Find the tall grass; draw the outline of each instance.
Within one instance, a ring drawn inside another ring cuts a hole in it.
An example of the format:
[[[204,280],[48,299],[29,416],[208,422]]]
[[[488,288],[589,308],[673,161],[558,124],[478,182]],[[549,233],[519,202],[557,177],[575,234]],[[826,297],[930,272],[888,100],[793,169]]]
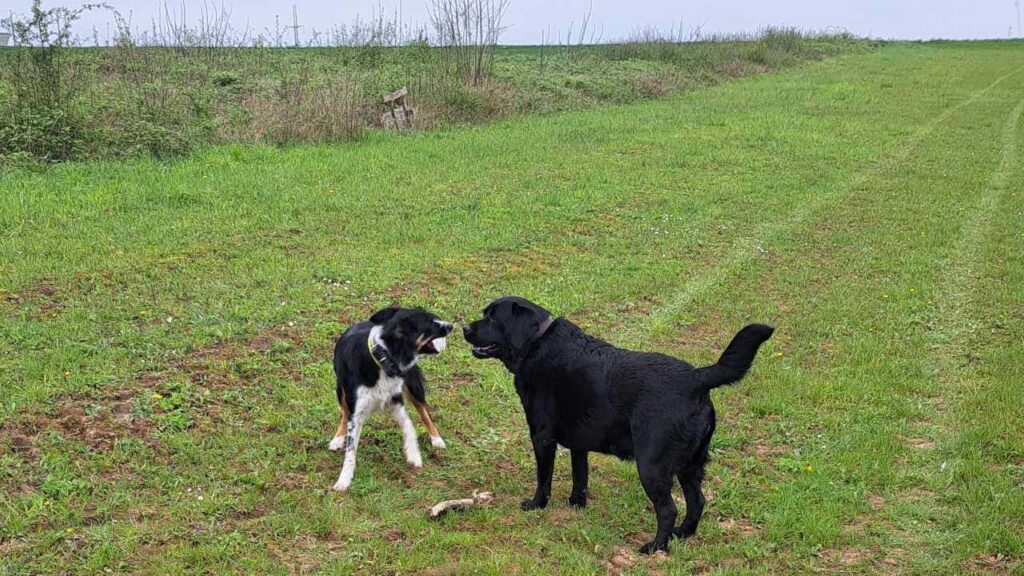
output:
[[[747,37],[689,37],[646,29],[621,42],[595,46],[590,13],[554,47],[497,48],[508,0],[432,0],[431,29],[400,22],[400,15],[377,10],[371,18],[313,33],[306,48],[283,47],[283,28],[258,32],[232,29],[230,11],[210,4],[190,19],[184,8],[163,4],[160,17],[147,29],[139,28],[108,5],[90,5],[75,9],[46,9],[36,0],[30,15],[14,19],[18,47],[0,53],[0,164],[30,160],[48,162],[101,157],[177,157],[205,144],[335,142],[356,139],[380,125],[384,94],[408,85],[418,128],[482,121],[518,113],[568,109],[654,97],[731,76],[770,70],[864,45],[848,36],[803,33],[792,29],[768,29]],[[107,9],[114,15],[117,33],[108,47],[80,48],[70,34],[70,25],[87,9]]]
[[[864,43],[846,32],[809,32],[789,27],[766,27],[752,34],[704,35],[699,28],[688,34],[680,27],[667,33],[655,28],[646,28],[636,31],[625,39],[602,46],[604,56],[612,60],[645,60],[662,62],[689,69],[722,70],[747,62],[773,68],[779,68],[804,60],[825,57],[845,50],[851,45]]]

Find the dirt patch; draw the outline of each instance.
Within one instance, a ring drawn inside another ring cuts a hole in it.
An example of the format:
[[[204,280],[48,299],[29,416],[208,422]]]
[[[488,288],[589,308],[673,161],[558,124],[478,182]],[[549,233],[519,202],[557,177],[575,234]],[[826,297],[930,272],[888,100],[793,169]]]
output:
[[[296,535],[290,542],[276,543],[272,541],[266,541],[267,550],[273,558],[287,567],[290,574],[311,574],[328,558],[318,550],[316,538],[306,534]]]
[[[32,453],[34,450],[34,443],[30,437],[18,434],[16,434],[9,440],[9,445],[12,451],[16,453]]]
[[[1021,558],[1017,558],[997,553],[998,554],[988,554],[975,556],[963,562],[961,565],[962,570],[968,573],[975,574],[1010,574],[1015,572],[1024,565]]]
[[[786,453],[790,450],[786,446],[778,445],[766,442],[758,441],[752,444],[754,454],[758,456],[778,456]]]
[[[20,420],[6,422],[0,429],[0,444],[5,444],[15,451],[34,456],[39,435],[49,432],[56,432],[66,440],[83,442],[93,451],[107,451],[120,438],[136,438],[155,448],[159,443],[151,436],[155,429],[151,421],[131,412],[133,390],[117,390],[97,400],[80,395],[67,397],[58,403],[55,413],[34,415]]]
[[[303,334],[297,330],[294,330],[282,327],[278,327],[257,335],[248,340],[246,344],[246,348],[261,354],[269,353],[279,347],[283,347],[287,349],[296,349],[301,348],[305,339]]]
[[[574,523],[578,517],[578,514],[576,510],[569,508],[553,508],[549,510],[548,517],[548,521],[555,526],[564,527],[568,526]]]
[[[885,502],[884,498],[882,496],[874,494],[870,494],[867,498],[868,503],[872,510],[877,512],[882,510],[884,508]]]
[[[230,521],[241,522],[256,520],[266,515],[268,511],[268,506],[264,503],[260,503],[250,509],[240,510],[235,510],[227,514],[226,520]]]
[[[32,309],[36,317],[54,317],[60,314],[64,308],[62,297],[63,289],[51,280],[40,280],[20,292],[4,292],[0,293],[3,302],[12,307],[17,308],[28,306]]]
[[[495,464],[495,468],[500,472],[507,474],[514,474],[518,473],[518,466],[514,463],[509,460],[501,459],[503,460],[498,460]]]
[[[653,534],[647,533],[630,533],[625,535],[625,541],[637,548],[649,542],[653,539]]]
[[[717,522],[718,527],[727,534],[727,539],[745,539],[758,536],[761,532],[760,528],[756,526],[747,519],[741,517],[739,518],[719,518]]]
[[[458,573],[458,569],[455,567],[432,567],[417,571],[411,573],[411,576],[450,576]]]
[[[32,289],[32,293],[39,301],[39,309],[41,313],[59,312],[63,309],[63,305],[61,301],[61,291],[59,287],[51,282],[47,281],[39,281]]]
[[[617,575],[628,569],[632,568],[638,564],[637,554],[628,548],[622,547],[617,547],[612,555],[606,560],[605,565],[609,574]]]
[[[932,440],[924,438],[912,438],[908,439],[908,443],[915,448],[922,449],[933,449],[936,443]]]
[[[454,388],[460,385],[465,385],[474,383],[477,379],[477,376],[473,374],[460,372],[455,372],[449,376],[449,381]]]
[[[837,567],[847,568],[861,564],[872,557],[872,552],[857,548],[845,548],[837,550],[825,550],[820,553],[819,557],[832,567]]]
[[[308,477],[308,475],[296,473],[289,473],[277,478],[277,484],[283,489],[306,489],[315,487]]]
[[[298,328],[275,326],[244,340],[238,341],[226,340],[208,344],[192,349],[181,357],[170,361],[165,369],[146,373],[140,376],[139,380],[147,390],[161,390],[167,382],[177,378],[185,379],[208,390],[220,390],[233,387],[252,376],[238,370],[237,364],[244,364],[247,359],[255,359],[279,351],[284,352],[293,351],[302,347],[306,340],[305,333]],[[329,358],[329,348],[333,343],[325,340],[322,347],[317,353],[324,358]],[[302,378],[300,373],[288,367],[283,367],[290,377],[298,380]]]
[[[154,429],[153,424],[142,417],[130,414],[130,404],[126,411],[124,401],[103,402],[99,411],[87,414],[80,403],[63,404],[59,409],[59,417],[56,422],[58,428],[66,439],[83,441],[93,450],[109,450],[117,439],[127,437],[153,442],[150,436]]]

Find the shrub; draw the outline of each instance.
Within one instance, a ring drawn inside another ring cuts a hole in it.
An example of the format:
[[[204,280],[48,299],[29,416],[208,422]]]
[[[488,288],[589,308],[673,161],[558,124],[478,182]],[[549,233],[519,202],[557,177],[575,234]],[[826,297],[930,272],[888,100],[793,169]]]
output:
[[[224,87],[234,86],[240,82],[240,78],[237,73],[226,71],[213,73],[212,81],[215,86]]]
[[[0,122],[0,154],[27,153],[43,161],[61,161],[69,158],[79,143],[81,134],[86,131],[85,121],[75,110],[76,77],[67,61],[67,49],[72,45],[71,27],[85,11],[105,7],[99,4],[85,5],[77,9],[59,8],[43,9],[41,0],[34,0],[29,18],[17,21],[12,15],[5,23],[12,30],[16,46],[11,67],[10,79],[14,98],[9,102]]]
[[[17,106],[5,115],[4,122],[0,124],[0,154],[5,155],[25,154],[46,162],[56,162],[69,159],[81,142],[80,133],[82,128],[69,111],[59,107]]]

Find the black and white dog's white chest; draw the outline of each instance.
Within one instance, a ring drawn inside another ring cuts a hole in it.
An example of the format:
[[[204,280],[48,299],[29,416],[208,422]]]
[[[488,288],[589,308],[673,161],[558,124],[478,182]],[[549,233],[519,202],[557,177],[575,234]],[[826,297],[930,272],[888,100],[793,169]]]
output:
[[[382,369],[378,374],[378,380],[371,386],[360,385],[357,389],[357,402],[363,406],[366,413],[373,413],[388,410],[394,405],[403,403],[403,394],[404,378],[400,376],[387,376]]]

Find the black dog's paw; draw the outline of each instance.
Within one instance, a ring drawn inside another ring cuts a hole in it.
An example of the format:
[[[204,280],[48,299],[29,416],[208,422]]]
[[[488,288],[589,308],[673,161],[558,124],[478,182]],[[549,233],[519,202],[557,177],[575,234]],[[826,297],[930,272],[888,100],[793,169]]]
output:
[[[529,511],[546,508],[547,502],[548,501],[544,500],[528,499],[521,502],[520,506],[523,511]]]
[[[572,493],[568,499],[568,503],[573,507],[581,509],[586,507],[587,503],[587,497],[586,493],[580,494]]]
[[[681,525],[673,531],[674,536],[679,539],[687,539],[692,537],[696,534],[697,528],[696,526],[689,526],[685,525]]]
[[[639,548],[640,553],[649,555],[654,553],[658,551],[662,551],[668,553],[668,544],[666,541],[659,544],[656,540],[647,543]]]

